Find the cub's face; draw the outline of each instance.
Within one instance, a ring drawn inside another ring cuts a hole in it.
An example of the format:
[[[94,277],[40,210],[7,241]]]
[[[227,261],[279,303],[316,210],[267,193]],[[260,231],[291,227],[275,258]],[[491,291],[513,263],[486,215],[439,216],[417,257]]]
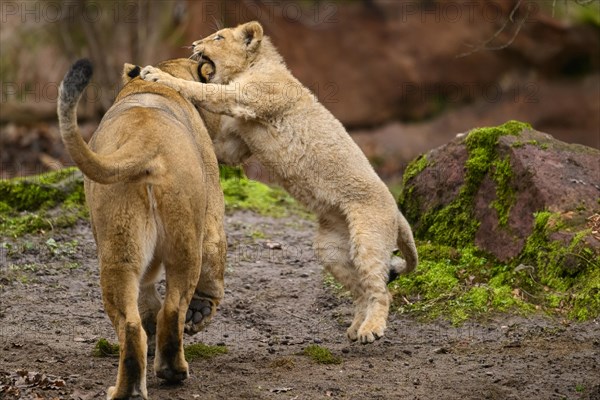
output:
[[[227,84],[243,71],[245,71],[254,60],[260,47],[263,36],[263,27],[257,22],[250,22],[233,28],[229,28],[223,29],[203,39],[193,42],[193,57],[199,61],[200,69],[202,76],[202,81],[220,84]]]

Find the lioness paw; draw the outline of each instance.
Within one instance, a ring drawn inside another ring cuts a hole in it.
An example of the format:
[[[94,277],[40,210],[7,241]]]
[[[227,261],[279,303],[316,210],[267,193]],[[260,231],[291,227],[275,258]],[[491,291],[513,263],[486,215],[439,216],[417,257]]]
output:
[[[189,306],[186,314],[185,333],[192,335],[204,329],[209,323],[216,310],[216,306],[212,300],[194,295],[194,296]]]

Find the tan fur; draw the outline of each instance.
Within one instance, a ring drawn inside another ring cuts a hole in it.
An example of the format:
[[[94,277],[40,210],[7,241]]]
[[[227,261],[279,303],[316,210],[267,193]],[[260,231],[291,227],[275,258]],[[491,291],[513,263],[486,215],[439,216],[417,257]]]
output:
[[[394,198],[341,124],[289,71],[259,23],[251,22],[231,29],[224,29],[194,44],[194,52],[202,65],[209,62],[214,68],[209,77],[210,83],[204,84],[176,79],[152,67],[145,67],[140,74],[146,80],[162,83],[177,90],[200,107],[223,116],[220,127],[221,131],[213,140],[233,138],[232,150],[237,148],[240,139],[244,142],[239,152],[229,151],[229,162],[240,162],[251,153],[267,167],[285,189],[319,216],[319,227],[314,246],[320,261],[353,295],[356,305],[355,317],[347,333],[350,339],[370,343],[384,334],[390,303],[390,297],[386,284],[390,266],[402,264],[391,256],[395,247],[399,246],[406,260],[403,272],[409,272],[417,266],[417,253],[410,227],[398,209]]]
[[[182,337],[186,315],[191,300],[210,305],[210,314],[196,324],[188,322],[187,329],[195,332],[208,322],[222,298],[226,243],[223,225],[224,205],[217,162],[206,127],[194,106],[175,91],[165,86],[125,76],[134,66],[126,64],[124,78],[125,85],[104,117],[88,146],[81,138],[76,121],[76,107],[59,101],[58,110],[61,133],[68,151],[86,176],[85,187],[100,264],[100,279],[105,309],[113,324],[120,343],[120,358],[116,385],[108,389],[107,399],[127,398],[137,395],[147,399],[146,378],[146,352],[155,353],[154,367],[157,377],[172,381],[184,380],[188,375],[188,365],[184,358]],[[158,68],[181,79],[198,80],[198,64],[185,58],[159,64]],[[164,302],[160,300],[154,284],[164,264],[167,286]]]

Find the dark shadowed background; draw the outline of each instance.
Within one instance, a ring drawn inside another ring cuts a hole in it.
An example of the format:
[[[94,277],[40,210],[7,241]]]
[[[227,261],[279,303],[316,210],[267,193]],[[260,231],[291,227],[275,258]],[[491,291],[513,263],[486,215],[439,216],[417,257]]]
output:
[[[455,135],[478,126],[496,125],[512,118],[529,122],[536,128],[565,141],[600,147],[600,2],[587,0],[417,1],[387,0],[338,1],[226,0],[118,1],[2,1],[0,17],[0,79],[1,83],[0,136],[1,176],[5,177],[31,174],[72,164],[61,143],[55,114],[57,86],[71,63],[79,57],[91,57],[96,71],[93,83],[87,90],[79,112],[83,135],[89,138],[121,86],[121,71],[125,62],[144,65],[175,57],[188,57],[191,51],[186,46],[220,28],[256,19],[262,23],[295,75],[343,122],[385,180],[396,181],[407,163],[418,154],[445,143]]]

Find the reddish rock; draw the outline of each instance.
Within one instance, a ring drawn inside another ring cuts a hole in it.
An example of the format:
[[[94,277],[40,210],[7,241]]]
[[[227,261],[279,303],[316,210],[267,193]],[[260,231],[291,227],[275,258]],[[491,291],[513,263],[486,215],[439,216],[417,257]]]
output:
[[[519,255],[533,230],[535,213],[541,211],[560,213],[569,228],[553,233],[551,239],[569,243],[575,232],[590,226],[590,219],[600,211],[600,151],[589,147],[561,142],[547,134],[532,130],[526,130],[517,135],[505,135],[498,138],[495,150],[495,160],[510,160],[509,190],[513,194],[506,224],[500,224],[499,213],[492,203],[497,200],[497,184],[493,178],[495,167],[491,166],[473,194],[470,213],[479,223],[473,239],[476,245],[503,261],[508,261]],[[456,201],[464,185],[467,172],[466,165],[469,155],[464,134],[443,146],[426,153],[427,167],[413,178],[409,179],[406,185],[401,205],[418,235],[424,238],[430,237],[430,220],[424,216],[436,212]],[[591,234],[584,239],[589,246],[600,249],[600,241]]]

